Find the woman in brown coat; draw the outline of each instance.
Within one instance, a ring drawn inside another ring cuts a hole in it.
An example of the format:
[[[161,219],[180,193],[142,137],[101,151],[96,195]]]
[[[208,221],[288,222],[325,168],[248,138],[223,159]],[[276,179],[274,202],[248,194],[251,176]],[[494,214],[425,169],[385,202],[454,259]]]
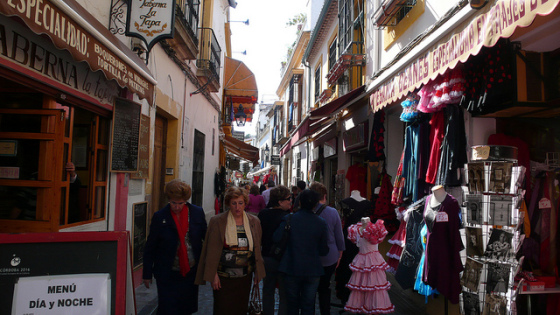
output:
[[[265,275],[263,260],[261,253],[261,227],[259,219],[255,216],[246,214],[244,210],[248,200],[247,192],[239,187],[230,187],[225,194],[225,204],[228,210],[211,218],[209,224],[197,272],[196,284],[205,284],[206,281],[210,282],[213,289],[214,299],[214,314],[243,315],[247,313],[250,292],[252,281],[256,286]]]

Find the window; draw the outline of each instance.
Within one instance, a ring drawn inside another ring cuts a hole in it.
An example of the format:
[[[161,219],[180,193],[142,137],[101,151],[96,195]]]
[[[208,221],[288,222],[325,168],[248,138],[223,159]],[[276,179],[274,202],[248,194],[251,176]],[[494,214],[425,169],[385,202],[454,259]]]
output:
[[[417,0],[408,0],[403,6],[397,13],[395,16],[395,24],[398,24],[401,20],[405,18],[406,16],[412,9],[416,4]]]
[[[329,47],[329,58],[328,56],[329,63],[328,67],[329,71],[333,68],[337,61],[337,38],[335,38]]]
[[[316,67],[318,68],[315,71],[315,102],[317,102],[319,101],[319,97],[321,93],[321,71],[320,67]]]
[[[353,0],[339,0],[339,42],[340,48],[339,50],[341,54],[345,51],[352,41],[352,31],[353,27],[352,18],[352,8]]]
[[[0,163],[5,169],[0,184],[0,229],[6,233],[15,227],[19,232],[58,231],[59,227],[89,223],[106,218],[108,169],[109,159],[110,119],[70,104],[58,104],[53,98],[39,94],[5,92],[0,95],[10,110],[0,109],[0,131],[10,138],[0,138],[4,151],[0,157]],[[73,162],[77,178],[73,179],[66,169],[67,162]]]

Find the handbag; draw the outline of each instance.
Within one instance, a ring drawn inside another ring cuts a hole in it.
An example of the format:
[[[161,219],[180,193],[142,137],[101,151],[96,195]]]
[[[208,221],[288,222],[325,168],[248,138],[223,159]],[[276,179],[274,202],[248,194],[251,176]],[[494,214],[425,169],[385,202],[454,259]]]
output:
[[[252,287],[249,304],[248,311],[248,315],[261,315],[262,313],[262,303],[260,295],[260,291],[259,286],[254,284]]]
[[[292,214],[289,214],[286,221],[286,225],[285,225],[281,240],[277,243],[273,243],[270,250],[270,256],[276,260],[279,261],[281,260],[287,247],[288,242],[289,238],[289,233],[291,228],[290,223],[290,221]]]

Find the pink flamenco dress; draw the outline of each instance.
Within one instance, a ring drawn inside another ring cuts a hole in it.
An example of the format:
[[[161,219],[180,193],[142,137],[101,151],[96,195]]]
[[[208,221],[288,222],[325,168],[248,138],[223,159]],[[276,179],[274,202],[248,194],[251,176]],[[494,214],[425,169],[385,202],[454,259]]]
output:
[[[362,222],[352,225],[348,229],[348,239],[358,246],[359,252],[351,263],[349,267],[352,272],[352,276],[346,286],[350,289],[350,295],[345,307],[345,311],[364,314],[385,314],[394,312],[394,306],[391,302],[388,293],[391,285],[387,280],[385,272],[389,267],[378,250],[378,244],[383,241],[387,233],[383,220],[377,220],[376,224],[370,223],[362,230]]]

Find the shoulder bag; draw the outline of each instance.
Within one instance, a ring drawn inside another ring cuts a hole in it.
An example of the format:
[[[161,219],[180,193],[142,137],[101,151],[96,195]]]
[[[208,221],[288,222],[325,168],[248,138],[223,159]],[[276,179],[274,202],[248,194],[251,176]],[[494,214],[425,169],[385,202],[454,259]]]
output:
[[[270,250],[270,256],[275,259],[275,260],[280,261],[282,257],[283,256],[287,246],[289,238],[289,233],[291,228],[290,223],[290,221],[292,214],[289,214],[286,220],[286,225],[285,225],[281,240],[277,243],[273,243]]]

